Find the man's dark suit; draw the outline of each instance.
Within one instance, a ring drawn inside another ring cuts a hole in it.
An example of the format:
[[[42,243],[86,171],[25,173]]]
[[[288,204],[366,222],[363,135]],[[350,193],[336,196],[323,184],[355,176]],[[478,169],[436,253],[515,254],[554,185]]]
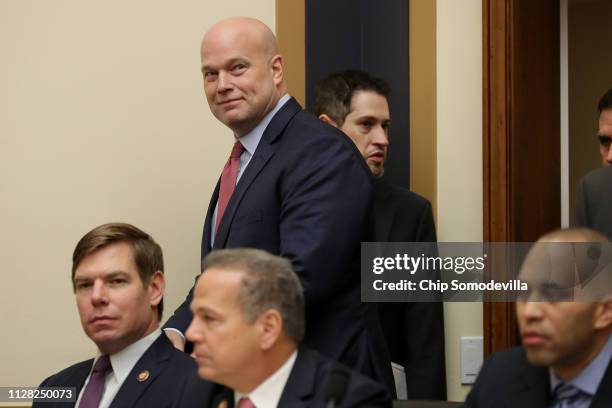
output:
[[[290,260],[303,285],[306,304],[306,335],[304,344],[356,370],[392,386],[393,382],[386,348],[375,309],[360,301],[360,241],[367,241],[372,191],[371,176],[367,167],[350,139],[340,131],[324,123],[302,109],[292,97],[274,116],[264,132],[255,152],[239,181],[223,216],[212,249],[248,247],[262,249]],[[185,331],[191,319],[189,307],[194,289],[165,326]],[[220,190],[218,183],[207,211],[202,243],[202,258],[210,252],[211,220]]]
[[[325,407],[325,398],[328,375],[331,370],[339,370],[346,373],[348,379],[346,391],[343,400],[337,407],[391,407],[391,398],[383,386],[335,362],[324,357],[315,351],[301,347],[280,399],[277,407],[304,408]],[[222,407],[220,406],[234,407],[234,391],[224,386],[203,381],[195,374],[185,385],[181,393],[181,398],[175,407],[181,408]],[[221,401],[226,401],[227,405],[223,405]]]
[[[185,381],[192,374],[196,373],[196,363],[192,358],[176,349],[170,342],[162,333],[140,358],[118,391],[109,408],[132,407],[140,407],[144,408],[157,407],[171,407],[178,398],[177,384]],[[43,381],[40,387],[76,387],[76,396],[77,398],[91,369],[94,360],[90,359],[76,364],[67,368]],[[74,407],[75,403],[39,403],[35,402],[32,407],[49,408],[63,408]],[[138,375],[144,371],[148,371],[148,378],[144,381],[138,381]]]
[[[433,399],[446,400],[446,386],[443,307],[442,303],[378,303],[379,314],[383,330],[391,355],[391,360],[405,366],[408,394],[409,399]],[[431,205],[428,200],[406,189],[393,186],[377,178],[374,185],[375,237],[376,242],[436,242],[436,234]]]
[[[466,400],[465,407],[470,408],[540,408],[549,406],[551,396],[549,375],[548,368],[533,366],[527,360],[525,351],[521,346],[503,352],[497,353],[487,360],[481,369],[476,382]],[[609,364],[589,408],[607,408],[612,406],[612,364]]]
[[[589,173],[581,179],[575,201],[574,218],[574,225],[578,227],[586,227],[594,229],[603,233],[612,239],[612,165]]]

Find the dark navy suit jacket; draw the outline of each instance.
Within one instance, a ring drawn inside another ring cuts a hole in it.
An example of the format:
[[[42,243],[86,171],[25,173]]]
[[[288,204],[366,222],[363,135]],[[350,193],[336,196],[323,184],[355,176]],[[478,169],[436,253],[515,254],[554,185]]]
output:
[[[110,408],[133,407],[149,408],[154,407],[164,408],[173,406],[178,397],[178,384],[184,382],[191,374],[195,374],[197,369],[194,359],[174,347],[163,333],[143,354],[127,377],[111,403]],[[77,398],[91,369],[94,360],[90,359],[71,366],[44,380],[40,387],[76,387],[76,396]],[[74,402],[66,403],[34,402],[33,408],[65,408],[74,407]],[[138,375],[146,370],[150,374],[145,381],[138,381]]]
[[[612,239],[612,165],[589,173],[581,179],[575,201],[574,218],[574,225],[578,227],[585,227],[597,230]]]
[[[549,373],[548,368],[533,366],[527,360],[525,351],[521,346],[506,351],[493,354],[485,363],[481,369],[476,382],[465,403],[465,407],[470,408],[540,408],[549,406],[551,397]],[[612,362],[608,367],[593,399],[590,408],[612,407]]]
[[[348,383],[344,398],[336,407],[340,408],[359,407],[391,407],[391,399],[386,389],[381,385],[343,366],[324,357],[315,351],[302,347],[299,351],[293,368],[280,398],[278,407],[305,408],[325,407],[325,397],[328,375],[332,369],[343,371],[348,377]],[[206,382],[195,375],[187,381],[181,393],[181,398],[174,408],[234,407],[234,391],[222,385]]]
[[[239,181],[226,209],[212,249],[210,243],[211,220],[218,197],[219,184],[212,196],[206,217],[202,243],[202,257],[216,249],[246,247],[262,249],[289,259],[300,278],[304,288],[306,307],[306,336],[304,344],[365,374],[393,386],[388,354],[375,309],[360,301],[360,242],[368,240],[371,230],[369,224],[372,196],[372,178],[366,165],[350,139],[340,131],[326,124],[302,109],[292,97],[276,114],[267,127],[254,154]],[[192,317],[189,307],[194,289],[165,326],[185,331]]]
[[[445,349],[443,303],[407,303],[378,303],[379,315],[382,327],[390,352],[392,361],[405,366],[408,395],[408,399],[446,400]],[[406,189],[391,185],[377,178],[374,185],[375,241],[380,242],[436,242],[436,232],[431,205],[428,200]]]

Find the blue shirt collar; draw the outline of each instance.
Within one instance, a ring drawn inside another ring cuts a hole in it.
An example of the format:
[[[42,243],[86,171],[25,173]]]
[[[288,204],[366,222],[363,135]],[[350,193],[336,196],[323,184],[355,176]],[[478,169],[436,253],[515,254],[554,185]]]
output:
[[[607,342],[599,353],[580,374],[568,382],[570,384],[592,396],[594,396],[604,376],[606,370],[612,358],[612,334],[608,338]],[[554,391],[557,385],[563,381],[557,377],[552,368],[549,368],[550,381],[551,391]]]
[[[291,97],[287,94],[283,95],[275,106],[263,119],[255,128],[240,138],[241,143],[251,156],[253,155],[262,137],[265,130],[270,122],[274,116]]]

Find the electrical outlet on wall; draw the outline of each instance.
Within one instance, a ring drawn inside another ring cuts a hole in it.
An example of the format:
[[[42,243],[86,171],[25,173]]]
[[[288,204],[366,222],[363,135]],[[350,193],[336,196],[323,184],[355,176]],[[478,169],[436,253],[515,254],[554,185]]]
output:
[[[483,361],[483,337],[461,337],[460,341],[461,343],[461,384],[473,384],[475,381]]]

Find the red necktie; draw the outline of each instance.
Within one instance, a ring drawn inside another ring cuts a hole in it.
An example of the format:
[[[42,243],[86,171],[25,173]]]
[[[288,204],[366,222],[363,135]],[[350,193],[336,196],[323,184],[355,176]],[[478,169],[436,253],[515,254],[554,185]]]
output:
[[[249,398],[245,397],[244,397],[240,399],[236,407],[237,408],[256,408],[255,406]]]
[[[232,149],[229,160],[224,167],[221,177],[218,201],[218,205],[215,231],[217,231],[221,222],[222,218],[236,185],[239,163],[239,158],[245,149],[239,141],[236,141]]]

